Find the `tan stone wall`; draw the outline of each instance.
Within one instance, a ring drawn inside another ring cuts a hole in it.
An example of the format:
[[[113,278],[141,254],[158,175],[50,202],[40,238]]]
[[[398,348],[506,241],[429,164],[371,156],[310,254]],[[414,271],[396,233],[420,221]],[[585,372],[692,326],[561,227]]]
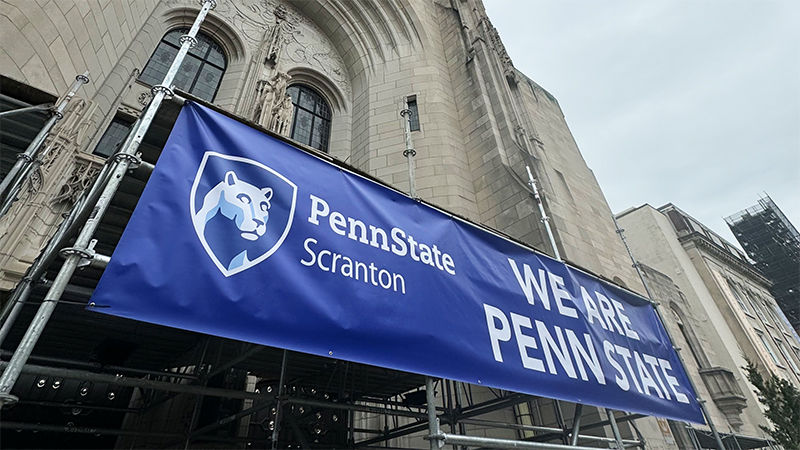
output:
[[[687,320],[694,324],[704,351],[708,357],[711,365],[725,367],[733,372],[747,400],[747,406],[743,412],[742,433],[761,436],[759,425],[765,424],[763,410],[753,393],[754,387],[747,381],[743,369],[747,358],[787,378],[787,374],[776,368],[767,355],[754,340],[753,326],[732,297],[726,295],[711,270],[734,272],[743,277],[742,273],[691,242],[680,242],[668,218],[648,204],[624,213],[618,218],[637,260],[652,267],[670,277],[685,296],[688,307],[683,309]],[[700,393],[707,393],[695,369],[696,365],[685,350],[683,356],[696,383],[700,388]],[[715,421],[723,416],[718,408],[710,400],[707,404]],[[667,316],[667,326],[673,337],[679,336],[675,323]],[[752,280],[747,283],[758,284]]]
[[[551,249],[526,180],[525,165],[530,165],[539,181],[560,249],[566,259],[609,278],[617,277],[633,290],[642,290],[613,227],[610,210],[595,177],[582,158],[558,104],[550,94],[514,69],[479,0],[415,0],[406,2],[286,2],[288,29],[275,70],[318,88],[333,106],[330,154],[404,191],[408,189],[403,123],[399,113],[407,96],[417,96],[421,130],[412,134],[416,151],[416,186],[420,198],[495,228],[546,252]],[[94,108],[82,125],[87,137],[77,150],[90,153],[118,110],[136,116],[146,102],[149,87],[135,80],[166,31],[191,22],[199,7],[195,0],[36,0],[0,0],[0,41],[21,43],[0,49],[2,74],[58,96],[78,73],[88,67],[92,81],[82,92]],[[201,29],[221,43],[228,57],[228,67],[214,103],[242,115],[256,78],[266,70],[258,57],[267,30],[275,25],[277,0],[244,2],[220,1]],[[50,211],[47,226],[35,242],[24,236],[7,256],[16,268],[1,287],[10,288],[37,252],[58,216]],[[661,445],[653,423],[642,421],[651,445]],[[512,409],[495,412],[492,420],[515,421]],[[489,398],[492,394],[481,389],[475,396]],[[51,183],[63,183],[63,177],[52,177]]]
[[[5,0],[0,3],[0,42],[5,43],[0,50],[0,64],[4,75],[58,96],[72,83],[76,75],[89,70],[92,83],[84,87],[83,95],[90,99],[100,90],[157,4],[159,0],[138,0],[134,1],[114,0]]]

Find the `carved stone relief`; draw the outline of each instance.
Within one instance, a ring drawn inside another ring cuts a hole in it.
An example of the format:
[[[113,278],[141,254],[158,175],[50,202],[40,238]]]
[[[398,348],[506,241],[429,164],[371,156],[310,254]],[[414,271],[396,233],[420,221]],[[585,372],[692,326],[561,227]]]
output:
[[[497,30],[486,15],[481,14],[479,20],[479,26],[483,28],[491,46],[497,55],[502,66],[504,74],[509,81],[516,83],[517,79],[517,74],[512,61],[501,39]]]
[[[76,97],[70,104],[61,120],[44,143],[42,159],[37,162],[23,188],[20,198],[0,221],[0,289],[9,289],[13,287],[36,256],[63,218],[61,214],[72,206],[76,193],[91,182],[101,166],[92,156],[81,153],[88,137],[88,130],[92,129],[98,106]]]
[[[72,157],[84,143],[88,129],[93,122],[91,115],[86,113],[88,104],[85,100],[79,99],[70,104],[64,115],[64,119],[48,137],[44,142],[41,159],[35,161],[31,174],[26,183],[20,202],[28,201],[40,190],[47,178],[59,175],[55,165],[62,160]]]
[[[130,106],[124,104],[120,104],[118,108],[118,110],[124,114],[125,114],[132,117],[137,117],[141,114],[140,110]]]
[[[76,201],[79,194],[89,187],[99,173],[102,166],[96,161],[87,155],[76,154],[72,172],[68,178],[51,200],[54,205],[59,205],[63,204],[72,205]]]
[[[242,112],[245,116],[268,129],[280,134],[285,134],[287,130],[286,121],[290,121],[293,108],[290,97],[287,103],[286,87],[290,78],[288,74],[278,71],[277,67],[285,42],[284,35],[292,29],[292,25],[286,21],[286,9],[282,5],[274,9],[275,22],[271,27],[267,27],[257,51],[251,62],[251,69],[248,74],[248,87],[245,91],[245,100]]]
[[[291,122],[293,107],[291,97],[286,93],[287,83],[290,78],[286,73],[278,72],[270,79],[258,80],[256,87],[256,92],[253,111],[251,118],[257,123],[268,129],[277,133],[285,135]]]
[[[245,0],[232,2],[219,2],[213,12],[237,32],[247,47],[254,50],[251,60],[247,62],[246,77],[235,112],[275,131],[278,123],[286,120],[288,108],[283,107],[287,102],[280,88],[273,87],[277,74],[284,76],[294,68],[310,68],[323,74],[340,89],[345,98],[351,98],[351,89],[345,64],[323,31],[294,7],[276,0]],[[191,0],[167,0],[164,5],[169,9],[196,5]],[[273,100],[270,107],[265,107],[265,94]],[[145,102],[150,99],[142,97],[141,101]]]
[[[147,106],[152,98],[152,94],[149,92],[142,92],[138,97],[137,99],[138,103],[142,106]]]

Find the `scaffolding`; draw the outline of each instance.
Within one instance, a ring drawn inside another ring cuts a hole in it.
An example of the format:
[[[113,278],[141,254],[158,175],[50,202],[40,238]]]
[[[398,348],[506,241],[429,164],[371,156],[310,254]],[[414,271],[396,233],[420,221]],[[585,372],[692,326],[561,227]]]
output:
[[[750,258],[756,261],[756,266],[772,283],[770,291],[795,331],[800,333],[800,233],[767,194],[759,199],[758,204],[725,218],[729,227]]]
[[[4,310],[0,341],[16,351],[0,350],[0,368],[0,401],[4,416],[0,429],[24,432],[63,433],[81,443],[108,447],[113,438],[133,449],[157,442],[160,446],[188,448],[197,443],[224,443],[243,447],[300,448],[387,448],[393,440],[414,435],[429,440],[431,450],[451,445],[456,449],[465,447],[555,449],[646,447],[634,421],[645,416],[604,410],[605,416],[586,423],[588,407],[551,401],[547,412],[540,398],[507,391],[482,388],[489,398],[477,399],[469,384],[235,341],[109,316],[98,316],[84,308],[134,208],[187,94],[173,92],[171,84],[206,15],[215,5],[214,0],[205,0],[190,31],[180,39],[182,46],[161,84],[153,87],[153,98],[116,154],[109,158],[92,187],[84,192],[18,286]],[[486,416],[525,405],[527,412],[536,409],[540,425],[493,420]],[[169,430],[155,431],[160,410],[175,402],[189,400],[178,423],[163,424]],[[528,169],[530,186],[557,259],[559,253],[533,176]],[[469,435],[470,428],[501,430],[509,439]],[[405,124],[410,183],[413,191],[413,151],[408,124]],[[42,420],[44,410],[71,418],[64,427]],[[717,449],[725,450],[722,438],[704,410]],[[92,426],[81,425],[81,418],[93,414]],[[626,423],[632,426],[627,436],[619,428]],[[62,448],[70,442],[67,437],[56,444]],[[403,110],[403,116],[410,122],[410,111]]]

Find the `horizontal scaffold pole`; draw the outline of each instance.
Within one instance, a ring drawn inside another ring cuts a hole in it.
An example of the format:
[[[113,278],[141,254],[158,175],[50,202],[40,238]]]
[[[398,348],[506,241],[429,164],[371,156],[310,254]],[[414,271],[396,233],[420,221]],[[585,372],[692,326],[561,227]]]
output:
[[[447,444],[470,446],[479,446],[498,449],[535,449],[542,450],[546,449],[553,450],[596,450],[596,447],[587,447],[524,441],[517,440],[502,439],[442,433],[440,433],[425,439],[434,439]]]
[[[252,392],[216,388],[190,384],[174,383],[143,378],[129,377],[117,374],[113,375],[66,368],[29,364],[25,364],[21,372],[27,374],[81,380],[121,386],[189,394],[194,395],[201,395],[225,398],[262,400],[268,397],[264,395]],[[9,363],[2,360],[0,367],[3,371],[8,367]],[[162,376],[169,377],[171,373],[165,372]]]

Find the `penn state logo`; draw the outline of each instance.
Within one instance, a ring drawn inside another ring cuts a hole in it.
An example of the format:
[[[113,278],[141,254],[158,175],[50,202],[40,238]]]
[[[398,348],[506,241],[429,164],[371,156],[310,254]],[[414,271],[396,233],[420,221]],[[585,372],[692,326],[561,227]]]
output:
[[[194,180],[190,196],[190,208],[193,225],[199,239],[207,253],[222,274],[227,277],[248,269],[265,260],[279,248],[290,230],[296,202],[297,186],[282,175],[269,167],[254,160],[208,151],[204,155]]]

